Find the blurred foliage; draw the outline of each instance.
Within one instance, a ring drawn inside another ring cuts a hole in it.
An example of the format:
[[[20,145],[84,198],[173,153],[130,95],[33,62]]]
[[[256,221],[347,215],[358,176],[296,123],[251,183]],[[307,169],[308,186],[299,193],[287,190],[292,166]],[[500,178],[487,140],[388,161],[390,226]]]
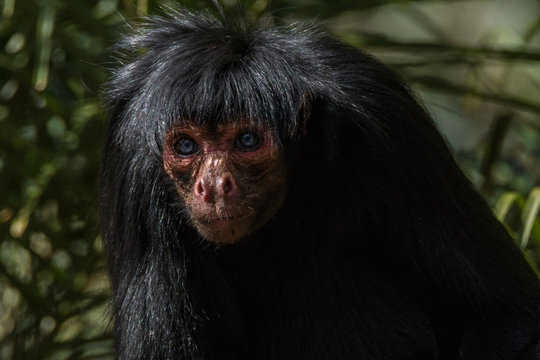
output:
[[[107,78],[107,69],[117,66],[108,51],[127,21],[138,22],[144,14],[159,13],[162,5],[175,7],[175,1],[129,0],[0,0],[0,183],[3,189],[0,193],[0,359],[110,359],[112,346],[107,310],[108,287],[97,223],[97,177],[105,117],[100,108],[100,88]],[[533,266],[540,265],[540,228],[538,218],[540,203],[540,71],[540,8],[535,0],[515,0],[510,14],[529,17],[521,28],[511,25],[525,21],[490,22],[492,12],[503,5],[504,1],[464,1],[460,2],[345,0],[222,0],[226,11],[242,3],[253,18],[270,11],[286,22],[318,17],[327,29],[350,43],[374,53],[405,76],[424,99],[454,146],[460,163],[486,197],[496,205],[496,214],[505,223]],[[192,8],[215,8],[210,0],[190,0],[181,3]]]

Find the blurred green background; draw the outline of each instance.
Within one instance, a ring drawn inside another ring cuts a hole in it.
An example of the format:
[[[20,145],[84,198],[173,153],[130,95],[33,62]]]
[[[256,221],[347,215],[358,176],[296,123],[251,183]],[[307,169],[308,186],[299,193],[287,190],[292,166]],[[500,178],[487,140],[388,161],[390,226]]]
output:
[[[97,175],[106,116],[100,108],[100,93],[111,69],[117,66],[109,48],[130,25],[141,22],[144,15],[162,13],[161,6],[175,6],[174,1],[127,0],[0,0],[0,359],[110,359],[112,342],[107,310],[108,286],[97,222]],[[436,1],[305,0],[223,0],[226,9],[243,2],[249,16],[255,18],[270,11],[277,16],[276,23],[284,23],[317,17],[323,27],[345,41],[373,53],[405,76],[433,114],[451,144],[462,167],[485,196],[535,268],[540,265],[540,228],[538,218],[540,194],[540,3],[535,0]],[[192,8],[214,8],[211,1],[179,1]]]

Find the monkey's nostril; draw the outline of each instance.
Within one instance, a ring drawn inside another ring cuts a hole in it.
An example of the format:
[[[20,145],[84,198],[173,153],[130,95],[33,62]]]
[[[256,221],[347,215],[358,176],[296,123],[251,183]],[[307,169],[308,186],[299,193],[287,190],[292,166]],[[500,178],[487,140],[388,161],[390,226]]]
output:
[[[201,180],[197,182],[194,192],[195,192],[195,196],[201,198],[204,202],[209,203],[212,199],[212,190],[208,185],[202,178]]]
[[[222,186],[223,190],[224,193],[226,194],[232,191],[233,189],[233,187],[230,181],[231,180],[226,179],[223,184]]]
[[[202,181],[199,181],[196,186],[196,191],[197,195],[202,196],[204,195],[205,191]]]
[[[220,192],[222,196],[225,196],[230,197],[234,195],[236,190],[234,182],[232,178],[229,174],[225,174],[219,181],[217,185],[218,187],[218,192]]]

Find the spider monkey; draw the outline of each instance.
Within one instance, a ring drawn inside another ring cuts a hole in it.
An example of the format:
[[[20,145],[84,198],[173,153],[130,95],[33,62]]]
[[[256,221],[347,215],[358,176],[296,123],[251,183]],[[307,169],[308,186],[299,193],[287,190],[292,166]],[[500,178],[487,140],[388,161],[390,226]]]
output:
[[[511,238],[460,170],[429,115],[397,74],[370,56],[310,27],[266,27],[244,26],[203,14],[181,10],[153,19],[149,25],[119,44],[127,59],[114,73],[107,92],[110,114],[101,174],[101,216],[113,294],[116,359],[374,359],[479,360],[540,359],[540,283]]]

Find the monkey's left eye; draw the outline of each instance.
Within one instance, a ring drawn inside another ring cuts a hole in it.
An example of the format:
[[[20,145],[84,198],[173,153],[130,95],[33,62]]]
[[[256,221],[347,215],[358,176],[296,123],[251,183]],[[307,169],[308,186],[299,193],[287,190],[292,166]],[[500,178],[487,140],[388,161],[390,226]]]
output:
[[[256,150],[261,147],[262,142],[262,138],[258,133],[251,131],[244,132],[240,132],[235,141],[235,147],[241,151],[252,151]]]
[[[199,148],[199,146],[193,139],[187,138],[180,138],[174,145],[174,150],[178,155],[185,156],[189,156],[193,155],[198,152]]]

